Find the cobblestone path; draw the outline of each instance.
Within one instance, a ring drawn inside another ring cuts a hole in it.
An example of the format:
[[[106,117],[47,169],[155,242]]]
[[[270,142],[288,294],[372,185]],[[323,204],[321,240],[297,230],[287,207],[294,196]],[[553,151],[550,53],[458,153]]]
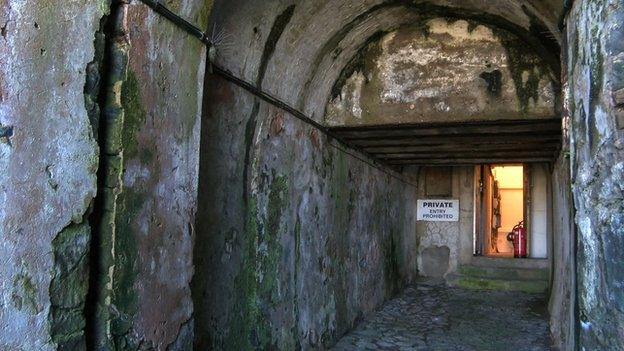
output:
[[[333,350],[337,351],[348,350],[501,350],[507,351],[526,350],[550,350],[549,345],[548,319],[545,306],[545,296],[515,292],[461,290],[440,285],[419,285],[407,289],[399,296],[385,304],[382,309],[363,321],[357,328],[340,340]]]

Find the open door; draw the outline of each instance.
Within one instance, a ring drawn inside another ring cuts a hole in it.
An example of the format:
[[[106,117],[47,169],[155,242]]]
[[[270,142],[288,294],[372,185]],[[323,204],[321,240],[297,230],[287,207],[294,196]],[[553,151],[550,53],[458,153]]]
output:
[[[482,225],[482,214],[483,192],[483,166],[474,166],[474,202],[473,207],[474,211],[473,234],[473,253],[475,256],[479,256],[483,254],[483,248],[481,234],[483,230]]]
[[[531,211],[530,195],[531,191],[531,174],[529,165],[517,164],[508,164],[504,165],[483,165],[475,167],[475,191],[474,254],[496,257],[514,257],[514,247],[512,242],[508,241],[508,234],[513,231],[514,227],[522,221],[528,223]]]
[[[531,198],[532,188],[532,168],[530,164],[523,164],[523,190],[524,208],[523,216],[524,226],[527,237],[527,242],[531,242],[531,235],[532,231],[531,224],[532,226],[531,220],[532,196]],[[527,257],[530,257],[530,252],[528,252],[530,245],[527,245]]]
[[[475,245],[473,254],[478,255],[485,255],[495,250],[495,243],[492,239],[492,231],[494,220],[493,211],[494,181],[490,165],[482,165],[475,167],[475,210],[474,241]]]

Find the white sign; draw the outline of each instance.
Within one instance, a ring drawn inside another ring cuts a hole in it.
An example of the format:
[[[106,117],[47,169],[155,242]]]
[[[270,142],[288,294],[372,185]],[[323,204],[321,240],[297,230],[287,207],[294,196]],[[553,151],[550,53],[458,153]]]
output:
[[[424,221],[450,221],[454,222],[459,220],[459,200],[426,199],[417,201],[417,220]]]

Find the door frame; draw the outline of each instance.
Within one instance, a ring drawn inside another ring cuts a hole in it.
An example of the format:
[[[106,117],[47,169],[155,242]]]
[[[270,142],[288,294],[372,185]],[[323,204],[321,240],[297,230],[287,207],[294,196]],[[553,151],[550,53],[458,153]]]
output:
[[[494,164],[483,164],[474,166],[474,189],[473,240],[473,256],[487,256],[487,245],[489,242],[487,238],[491,236],[491,227],[493,212],[487,217],[487,204],[492,202],[491,195],[486,199],[489,184],[488,173],[492,178],[491,172],[491,168],[497,166],[523,166],[523,220],[527,235],[527,256],[528,258],[531,236],[530,225],[532,177],[531,164],[527,163],[498,163]],[[493,183],[490,190],[493,197]]]

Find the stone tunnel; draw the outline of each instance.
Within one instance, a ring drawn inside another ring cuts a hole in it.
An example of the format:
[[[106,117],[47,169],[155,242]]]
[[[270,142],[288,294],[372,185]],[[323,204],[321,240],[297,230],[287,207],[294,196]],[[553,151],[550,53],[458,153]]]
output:
[[[0,2],[0,315],[0,351],[67,350],[624,350],[624,2],[620,0],[111,0],[82,1],[5,0]]]

